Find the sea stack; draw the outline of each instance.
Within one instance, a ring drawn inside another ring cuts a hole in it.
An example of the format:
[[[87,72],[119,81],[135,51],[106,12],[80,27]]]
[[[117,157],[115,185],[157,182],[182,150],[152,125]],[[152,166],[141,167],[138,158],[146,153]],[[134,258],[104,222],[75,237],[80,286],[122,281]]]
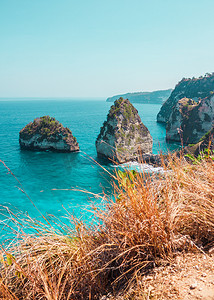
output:
[[[19,133],[19,142],[22,149],[42,151],[48,150],[60,152],[74,152],[79,151],[79,146],[76,139],[72,134],[71,130],[69,128],[65,127],[54,118],[49,116],[42,116],[44,117],[37,118],[32,122],[26,125]]]
[[[143,154],[150,154],[152,151],[152,145],[153,143],[152,138],[148,129],[142,122],[138,113],[137,109],[132,105],[128,99],[118,98],[111,107],[109,112],[107,118],[100,130],[100,133],[97,138],[96,143],[96,148],[98,157],[103,157],[112,160],[113,162],[120,163],[137,160],[141,158]]]

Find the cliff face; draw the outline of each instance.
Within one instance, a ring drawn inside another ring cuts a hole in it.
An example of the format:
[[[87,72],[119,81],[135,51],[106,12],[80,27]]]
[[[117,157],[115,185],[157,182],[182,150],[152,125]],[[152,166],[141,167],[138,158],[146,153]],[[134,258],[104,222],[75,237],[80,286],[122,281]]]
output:
[[[107,98],[106,102],[113,102],[121,97],[123,98],[127,98],[132,103],[151,104],[163,104],[163,103],[170,95],[172,91],[172,89],[167,89],[169,90],[162,90],[150,92],[144,92],[128,93]]]
[[[180,81],[172,92],[170,96],[166,101],[161,108],[161,109],[157,116],[157,121],[160,122],[167,123],[170,117],[173,108],[177,103],[180,99],[184,98],[184,97],[192,99],[197,102],[201,99],[208,97],[214,90],[214,73],[210,74],[206,74],[204,77],[188,79],[185,78]]]
[[[19,136],[19,141],[21,149],[34,150],[39,150],[41,151],[48,150],[64,152],[73,152],[79,150],[79,146],[75,138],[69,128],[63,126],[54,118],[47,116],[36,119],[32,122],[28,124],[20,131]]]
[[[152,149],[152,138],[146,126],[142,123],[137,111],[131,103],[126,99],[121,98],[115,101],[113,106],[111,106],[107,119],[101,128],[100,133],[96,141],[96,145],[97,153],[99,157],[104,157],[109,158],[118,163],[123,163],[129,161],[138,159],[142,154],[151,153]]]
[[[173,108],[166,127],[166,139],[168,140],[179,141],[179,143],[182,139],[185,144],[193,143],[197,143],[207,132],[213,128],[214,122],[214,96],[210,95],[210,96],[203,99],[198,102],[198,103],[191,99],[186,98],[180,99],[177,103]]]
[[[214,128],[213,128],[203,136],[199,142],[193,145],[186,146],[184,149],[184,151],[185,153],[189,153],[197,157],[200,153],[200,152],[206,150],[204,149],[208,149],[214,151]]]

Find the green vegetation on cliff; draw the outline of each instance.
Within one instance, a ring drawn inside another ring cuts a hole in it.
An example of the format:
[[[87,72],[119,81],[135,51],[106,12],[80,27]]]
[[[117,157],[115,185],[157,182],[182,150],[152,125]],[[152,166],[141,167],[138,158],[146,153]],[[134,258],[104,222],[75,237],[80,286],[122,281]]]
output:
[[[65,127],[58,121],[54,118],[49,116],[45,116],[38,118],[34,119],[34,121],[29,123],[20,131],[20,136],[21,138],[30,139],[33,135],[38,134],[40,134],[40,139],[42,139],[46,138],[47,140],[52,138],[58,134],[62,134],[66,136],[70,135],[71,134],[71,130],[69,128]]]
[[[29,150],[37,150],[41,151],[46,150],[50,150],[64,152],[73,152],[79,150],[79,146],[76,139],[72,134],[71,130],[69,128],[65,127],[58,121],[54,118],[49,116],[42,116],[44,117],[37,118],[32,122],[28,124],[20,131],[19,136],[19,141],[21,148]]]

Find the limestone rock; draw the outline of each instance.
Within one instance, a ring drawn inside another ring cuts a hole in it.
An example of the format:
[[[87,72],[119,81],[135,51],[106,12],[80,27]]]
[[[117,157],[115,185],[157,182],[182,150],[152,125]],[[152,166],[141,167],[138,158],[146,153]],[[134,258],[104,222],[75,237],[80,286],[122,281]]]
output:
[[[98,157],[103,157],[108,158],[114,161],[119,163],[123,163],[129,161],[137,160],[143,154],[147,154],[152,152],[152,138],[147,127],[143,124],[137,111],[131,103],[126,99],[121,98],[115,101],[111,107],[106,120],[101,128],[100,133],[96,141],[96,148]]]
[[[202,152],[208,149],[212,151],[214,151],[214,127],[209,131],[202,137],[198,143],[186,146],[184,149],[184,153],[186,154],[188,153],[196,157]]]
[[[33,150],[37,150],[41,151],[48,150],[63,152],[70,152],[79,151],[79,146],[76,139],[72,134],[69,128],[65,127],[54,118],[47,116],[42,116],[44,117],[37,118],[32,122],[28,124],[20,131],[19,136],[19,141],[21,149]]]
[[[172,112],[173,107],[176,105],[179,100],[186,97],[192,99],[197,102],[201,99],[203,99],[207,97],[213,92],[214,92],[214,73],[210,74],[207,73],[204,77],[194,78],[184,78],[177,84],[175,88],[172,92],[170,96],[162,106],[160,111],[157,116],[157,120],[158,122],[167,123],[169,119]]]
[[[214,95],[211,95],[199,101],[198,103],[193,100],[188,98],[184,98],[178,101],[176,105],[173,108],[166,127],[166,139],[172,141],[182,141],[186,144],[192,143],[196,143],[209,131],[213,128],[214,120]]]

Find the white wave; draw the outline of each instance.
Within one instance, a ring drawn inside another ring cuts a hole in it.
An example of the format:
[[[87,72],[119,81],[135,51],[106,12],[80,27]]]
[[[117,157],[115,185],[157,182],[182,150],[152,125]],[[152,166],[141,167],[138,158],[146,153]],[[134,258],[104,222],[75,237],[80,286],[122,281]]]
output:
[[[165,171],[163,167],[155,167],[151,165],[143,163],[133,162],[129,162],[119,165],[114,165],[114,167],[124,168],[122,169],[127,170],[134,170],[141,173],[145,172],[152,173],[164,173]]]

